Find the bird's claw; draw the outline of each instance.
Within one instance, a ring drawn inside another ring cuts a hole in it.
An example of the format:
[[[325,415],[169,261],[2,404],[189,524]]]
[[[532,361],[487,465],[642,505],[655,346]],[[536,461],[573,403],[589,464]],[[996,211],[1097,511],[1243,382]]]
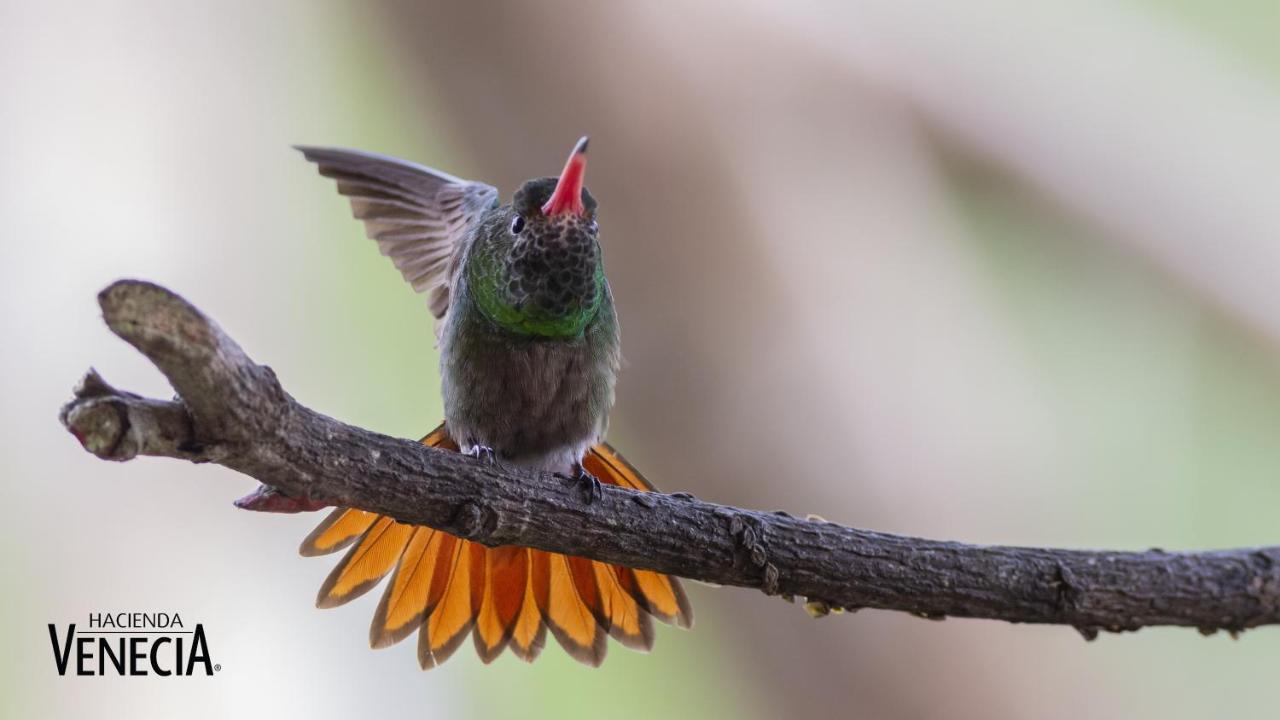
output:
[[[472,457],[491,465],[496,463],[496,456],[495,452],[492,448],[487,446],[475,445],[469,450],[468,454]]]
[[[585,503],[590,504],[603,498],[602,484],[599,479],[586,470],[579,462],[575,467],[573,475],[558,474],[569,484],[574,485],[581,489]]]

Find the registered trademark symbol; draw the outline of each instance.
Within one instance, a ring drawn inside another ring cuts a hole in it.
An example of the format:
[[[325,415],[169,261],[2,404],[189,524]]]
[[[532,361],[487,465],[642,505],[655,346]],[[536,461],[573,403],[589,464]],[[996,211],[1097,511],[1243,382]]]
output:
[[[221,665],[219,664],[214,664],[213,669],[216,673],[221,671]]]

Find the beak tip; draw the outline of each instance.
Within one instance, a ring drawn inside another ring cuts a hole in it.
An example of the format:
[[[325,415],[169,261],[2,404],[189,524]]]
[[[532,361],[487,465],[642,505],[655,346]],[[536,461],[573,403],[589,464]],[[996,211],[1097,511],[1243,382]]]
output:
[[[544,215],[555,215],[567,212],[580,215],[585,211],[582,197],[586,160],[585,155],[588,145],[589,137],[584,135],[577,142],[564,167],[551,195],[541,208]]]

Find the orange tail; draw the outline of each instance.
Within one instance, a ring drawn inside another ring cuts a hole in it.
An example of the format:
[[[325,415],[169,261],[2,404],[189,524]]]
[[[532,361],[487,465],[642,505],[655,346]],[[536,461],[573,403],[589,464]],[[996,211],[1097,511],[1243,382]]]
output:
[[[336,508],[303,542],[299,551],[305,556],[327,554],[355,544],[321,586],[316,605],[323,608],[341,605],[367,592],[394,568],[394,574],[375,613],[369,636],[373,648],[388,647],[420,629],[417,654],[424,670],[445,662],[472,631],[478,655],[487,664],[509,646],[520,659],[532,662],[543,649],[547,627],[573,658],[596,667],[605,659],[607,634],[631,649],[650,650],[654,635],[649,616],[690,628],[693,614],[679,581],[663,574],[510,545],[492,549],[430,528],[408,526],[363,510]],[[590,449],[582,464],[602,482],[642,491],[655,489],[608,444],[602,443]],[[421,441],[428,446],[459,450],[442,425]]]

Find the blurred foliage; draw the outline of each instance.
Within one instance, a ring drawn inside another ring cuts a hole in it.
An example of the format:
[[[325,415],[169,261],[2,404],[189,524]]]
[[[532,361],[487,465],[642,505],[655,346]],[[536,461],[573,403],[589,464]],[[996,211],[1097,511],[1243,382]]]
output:
[[[1034,480],[1071,489],[1063,512],[1074,529],[1060,543],[1080,547],[1195,549],[1275,544],[1275,508],[1280,506],[1280,442],[1280,375],[1274,347],[1185,292],[1143,259],[1127,253],[1076,219],[1032,196],[1012,178],[972,160],[952,158],[946,162],[958,211],[968,224],[970,247],[984,263],[995,299],[1052,399],[1047,405],[1057,409],[1056,426],[1072,453],[1069,464]],[[1095,654],[1127,686],[1108,703],[1115,716],[1171,717],[1256,716],[1261,698],[1215,693],[1214,678],[1232,677],[1232,685],[1267,687],[1280,639],[1274,629],[1253,630],[1234,640],[1224,633],[1209,639],[1181,628],[1143,629],[1143,641],[1104,633],[1095,643],[1108,646]],[[1167,693],[1169,686],[1202,688],[1202,693]]]
[[[1280,4],[1272,0],[1225,0],[1218,2],[1207,2],[1203,0],[1140,0],[1140,4],[1160,15],[1166,15],[1180,22],[1194,32],[1214,42],[1225,54],[1237,57],[1246,63],[1269,74],[1275,83],[1280,84],[1280,43],[1275,42],[1280,28]]]

